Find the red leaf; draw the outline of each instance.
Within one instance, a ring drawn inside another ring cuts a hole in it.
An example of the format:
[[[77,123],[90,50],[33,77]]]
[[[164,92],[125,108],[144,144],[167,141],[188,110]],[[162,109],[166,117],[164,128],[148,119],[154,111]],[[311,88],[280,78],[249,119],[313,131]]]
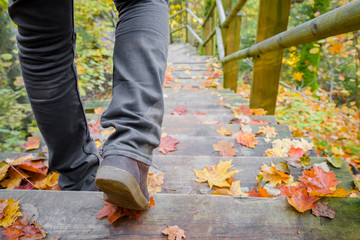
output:
[[[247,106],[239,105],[238,110],[239,115],[252,115],[253,113],[252,108],[251,110],[249,106]]]
[[[291,148],[288,153],[288,156],[291,157],[302,157],[304,155],[305,151],[301,148],[296,148],[293,146],[291,146]]]
[[[171,136],[164,136],[166,137],[162,137],[161,140],[159,148],[159,152],[160,152],[165,155],[166,155],[170,152],[175,151],[177,150],[176,145],[179,143],[178,140],[175,139],[170,137]]]
[[[43,175],[46,175],[48,170],[48,167],[44,165],[42,160],[35,161],[27,160],[16,166],[22,169],[32,172],[39,173]]]
[[[179,106],[177,107],[176,107],[174,111],[171,112],[171,115],[185,115],[187,111],[188,110],[184,107]]]
[[[38,149],[40,146],[40,137],[28,137],[28,142],[25,143],[21,146],[25,147],[26,150],[31,150]]]
[[[19,220],[9,227],[5,228],[1,233],[7,236],[9,240],[28,239],[43,239],[46,235],[45,231],[35,222],[33,222],[30,224],[25,224]]]
[[[299,177],[299,180],[304,183],[306,187],[308,192],[312,195],[318,195],[322,196],[324,195],[331,194],[334,190],[335,192],[336,187],[340,182],[341,181],[336,181],[336,179],[335,175],[333,171],[325,172],[322,168],[315,166],[310,170],[303,170],[302,175],[303,173],[303,175]]]
[[[195,110],[194,115],[206,115],[208,114],[203,112],[197,111],[196,112]]]
[[[89,128],[90,134],[99,134],[100,132],[100,119],[97,119],[96,123],[89,125]]]

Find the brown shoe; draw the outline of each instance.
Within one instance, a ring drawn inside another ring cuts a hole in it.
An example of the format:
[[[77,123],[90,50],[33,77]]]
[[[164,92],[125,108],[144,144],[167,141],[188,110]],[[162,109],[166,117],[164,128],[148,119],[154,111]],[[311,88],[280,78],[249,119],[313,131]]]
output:
[[[149,203],[149,197],[147,187],[147,179],[149,166],[135,160],[122,156],[117,156],[113,155],[105,158],[98,170],[96,175],[95,182],[98,187],[106,196],[105,200],[120,207],[138,210],[144,210],[148,209]]]

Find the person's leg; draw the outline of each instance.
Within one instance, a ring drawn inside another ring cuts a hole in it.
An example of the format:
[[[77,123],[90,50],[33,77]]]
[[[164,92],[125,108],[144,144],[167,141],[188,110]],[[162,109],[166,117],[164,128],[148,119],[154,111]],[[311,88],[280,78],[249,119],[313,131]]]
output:
[[[96,184],[107,196],[107,200],[122,207],[144,210],[148,207],[148,196],[146,184],[148,169],[152,161],[152,151],[160,144],[161,128],[164,111],[164,106],[162,89],[166,66],[169,40],[169,12],[167,0],[113,0],[119,12],[119,21],[116,28],[116,38],[114,50],[113,99],[101,118],[101,126],[106,127],[113,127],[117,130],[109,137],[103,146],[102,154],[104,158],[96,177]]]
[[[31,105],[40,130],[49,149],[49,167],[60,172],[59,183],[60,188],[64,190],[95,190],[94,180],[100,157],[96,147],[90,136],[84,111],[78,89],[76,68],[74,63],[75,35],[73,17],[73,0],[11,0],[9,4],[9,13],[12,19],[18,26],[18,33],[17,37],[21,67],[26,88]]]

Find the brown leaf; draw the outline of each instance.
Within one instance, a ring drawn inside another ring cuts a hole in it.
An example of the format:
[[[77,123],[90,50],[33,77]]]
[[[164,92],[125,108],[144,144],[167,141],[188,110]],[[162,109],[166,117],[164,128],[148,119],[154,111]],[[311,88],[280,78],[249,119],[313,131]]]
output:
[[[231,162],[232,164],[232,160],[224,162],[222,160],[218,165],[205,166],[203,170],[197,170],[193,169],[194,172],[198,179],[195,180],[198,182],[208,182],[208,183],[211,189],[213,186],[224,187],[230,187],[229,183],[225,180],[232,177],[234,174],[239,172],[238,170],[234,170],[228,173],[228,169],[232,167]]]
[[[22,145],[27,151],[37,149],[40,147],[40,137],[28,137],[28,141]]]
[[[298,158],[291,158],[286,160],[289,165],[296,168],[302,168],[302,165],[300,163],[300,159]]]
[[[161,186],[163,185],[164,181],[164,173],[156,174],[153,172],[149,172],[148,175],[148,183],[147,183],[149,194],[153,194],[156,193],[161,192]]]
[[[317,203],[311,210],[312,214],[318,217],[320,216],[323,217],[327,217],[331,219],[333,219],[335,217],[336,213],[334,209],[328,207],[328,202],[319,202],[321,203]]]
[[[215,152],[216,151],[220,152],[220,155],[223,156],[235,156],[237,151],[238,150],[234,149],[234,143],[230,142],[226,143],[223,139],[216,144],[213,144],[213,148]]]
[[[252,148],[255,148],[255,146],[258,142],[255,138],[255,134],[247,132],[239,132],[237,135],[237,143],[239,143],[244,146]]]
[[[7,236],[9,240],[28,239],[44,239],[46,235],[45,231],[38,223],[34,222],[34,221],[28,224],[24,224],[24,223],[20,221],[16,221],[12,226],[5,228],[3,232],[1,233]]]
[[[161,232],[163,233],[163,234],[168,236],[168,240],[181,240],[182,238],[186,239],[185,232],[185,231],[180,228],[176,225],[174,226],[169,226]]]
[[[162,137],[161,140],[159,148],[159,152],[160,152],[165,155],[166,155],[170,152],[176,151],[177,150],[176,145],[179,143],[177,139],[172,138],[169,136],[164,136],[166,137]]]

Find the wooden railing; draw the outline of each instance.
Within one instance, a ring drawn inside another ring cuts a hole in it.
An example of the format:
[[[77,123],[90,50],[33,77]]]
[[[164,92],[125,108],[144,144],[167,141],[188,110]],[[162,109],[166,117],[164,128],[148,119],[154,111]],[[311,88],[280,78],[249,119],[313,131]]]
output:
[[[282,64],[283,49],[297,45],[311,42],[340,34],[358,30],[360,29],[360,0],[354,1],[286,31],[288,22],[290,10],[291,0],[260,0],[257,35],[257,43],[247,48],[240,50],[240,40],[241,18],[239,12],[245,4],[247,0],[239,0],[233,5],[230,0],[216,0],[205,17],[203,21],[188,8],[182,10],[171,16],[170,19],[184,13],[186,20],[190,17],[195,19],[197,23],[201,25],[203,38],[199,36],[189,24],[184,25],[171,31],[171,35],[182,29],[186,29],[186,40],[191,33],[202,47],[204,55],[214,55],[217,51],[224,70],[224,87],[229,88],[236,91],[238,78],[238,60],[243,58],[254,57],[254,65],[250,99],[250,108],[262,108],[266,110],[268,114],[274,114]],[[216,41],[212,40],[216,34]]]

